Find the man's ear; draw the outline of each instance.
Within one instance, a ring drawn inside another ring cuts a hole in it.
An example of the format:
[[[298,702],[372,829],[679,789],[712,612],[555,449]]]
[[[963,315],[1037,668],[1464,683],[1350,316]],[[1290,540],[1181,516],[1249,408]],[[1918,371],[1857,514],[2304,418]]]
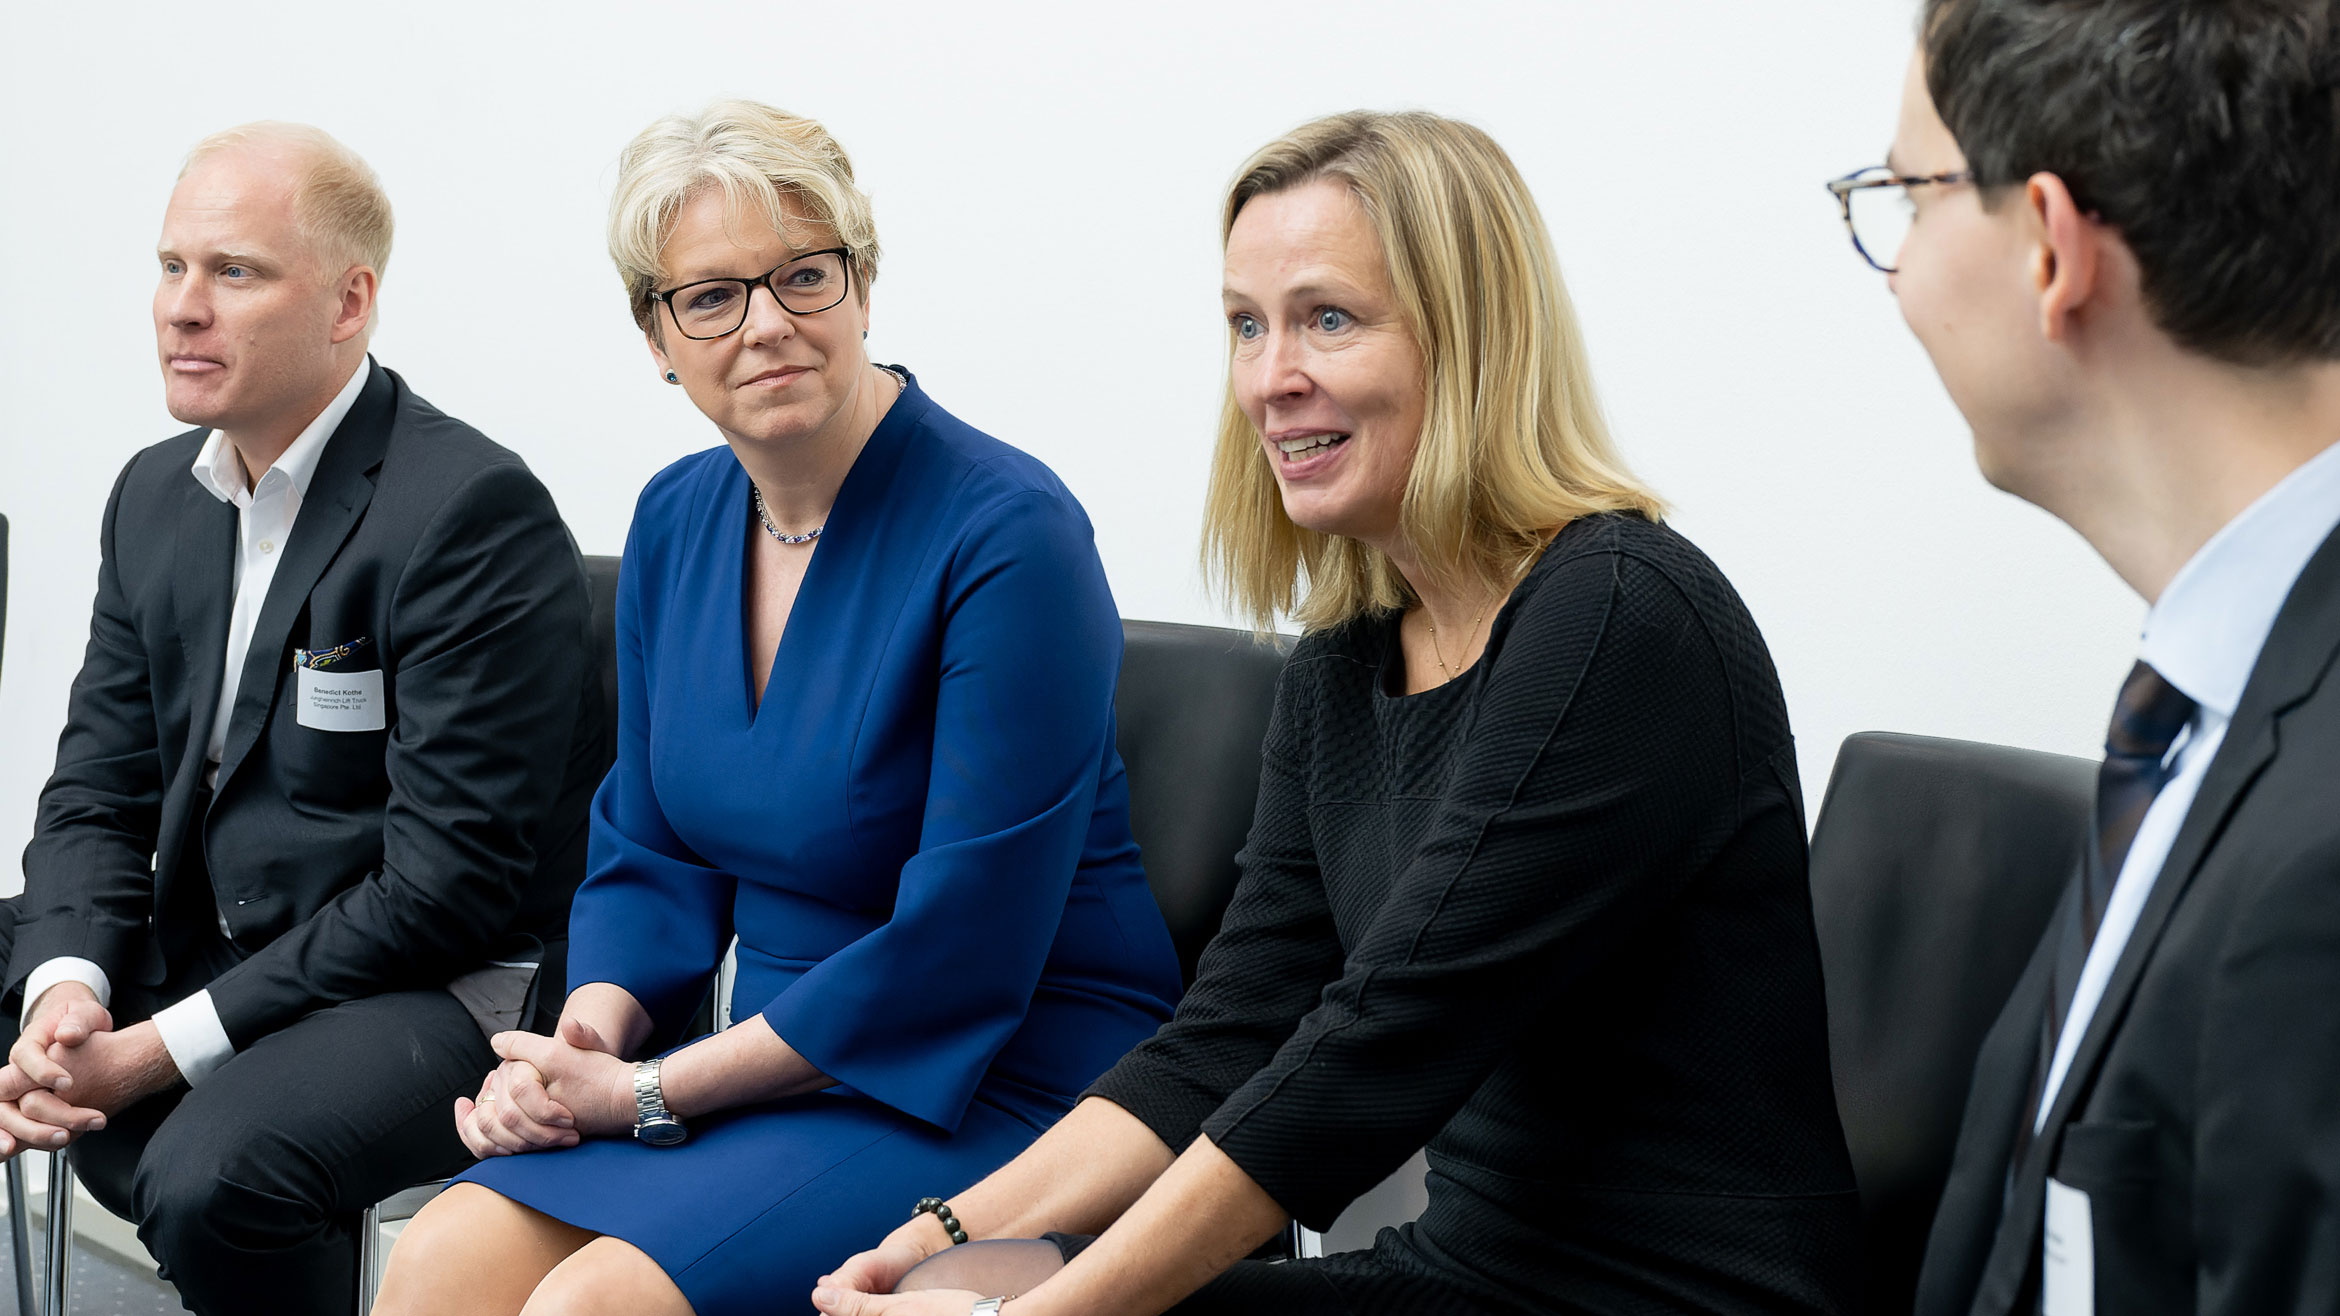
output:
[[[2026,180],[2024,199],[2032,248],[2030,280],[2038,297],[2042,336],[2050,342],[2067,343],[2080,315],[2097,299],[2099,277],[2102,272],[2101,247],[2107,235],[2102,224],[2078,206],[2061,177],[2043,171]]]
[[[339,291],[339,301],[331,333],[331,342],[339,344],[360,336],[370,327],[376,306],[379,276],[372,267],[360,264],[349,267],[342,276]]]

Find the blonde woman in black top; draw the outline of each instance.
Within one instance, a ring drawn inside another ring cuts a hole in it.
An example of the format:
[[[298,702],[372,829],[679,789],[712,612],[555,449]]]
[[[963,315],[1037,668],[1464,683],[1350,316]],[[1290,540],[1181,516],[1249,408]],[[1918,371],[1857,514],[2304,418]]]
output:
[[[1234,600],[1262,625],[1288,615],[1307,630],[1280,683],[1240,890],[1175,1019],[1105,1076],[1064,1122],[1003,1168],[846,1260],[813,1295],[829,1316],[1146,1316],[1160,1312],[1834,1312],[1855,1301],[1857,1199],[1832,1097],[1794,757],[1780,686],[1752,618],[1712,562],[1659,521],[1660,502],[1628,474],[1600,424],[1577,328],[1535,204],[1508,158],[1482,131],[1428,114],[1352,114],[1315,121],[1260,151],[1239,175],[1225,206],[1225,289],[1232,362],[1209,507],[1209,558]],[[1427,1143],[1428,1209],[1365,1251],[1278,1265],[1242,1260],[1293,1217],[1318,1229]]]

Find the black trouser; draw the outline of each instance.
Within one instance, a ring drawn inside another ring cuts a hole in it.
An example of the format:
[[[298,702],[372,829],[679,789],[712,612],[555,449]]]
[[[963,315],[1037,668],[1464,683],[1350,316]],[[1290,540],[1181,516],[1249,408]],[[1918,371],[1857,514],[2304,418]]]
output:
[[[444,990],[387,993],[317,1011],[245,1048],[192,1089],[179,1085],[128,1107],[71,1148],[76,1171],[98,1202],[136,1225],[139,1236],[189,1308],[202,1316],[232,1313],[345,1313],[355,1310],[358,1221],[362,1209],[407,1186],[450,1175],[473,1161],[455,1133],[452,1101],[472,1093],[497,1061],[468,1012]],[[123,1028],[196,991],[238,957],[233,948],[216,937],[207,964],[156,991],[117,985],[112,1014]]]

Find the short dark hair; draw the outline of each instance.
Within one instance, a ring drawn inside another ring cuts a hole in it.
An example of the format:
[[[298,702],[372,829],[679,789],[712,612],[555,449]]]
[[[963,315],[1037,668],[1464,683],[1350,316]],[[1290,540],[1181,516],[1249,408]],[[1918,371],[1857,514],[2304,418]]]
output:
[[[2117,228],[2141,265],[2144,297],[2158,325],[2184,347],[2237,364],[2263,366],[2340,359],[2340,5],[2334,0],[1926,0],[1921,26],[1930,95],[1982,188],[2001,189],[2043,171],[2061,178],[2079,205]]]

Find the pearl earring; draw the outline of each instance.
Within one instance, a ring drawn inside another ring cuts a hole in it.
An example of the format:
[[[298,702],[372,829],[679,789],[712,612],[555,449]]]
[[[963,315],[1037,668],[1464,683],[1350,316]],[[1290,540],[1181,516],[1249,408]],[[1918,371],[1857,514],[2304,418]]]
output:
[[[674,371],[668,370],[663,376],[666,382],[670,384],[679,384],[679,377]]]

